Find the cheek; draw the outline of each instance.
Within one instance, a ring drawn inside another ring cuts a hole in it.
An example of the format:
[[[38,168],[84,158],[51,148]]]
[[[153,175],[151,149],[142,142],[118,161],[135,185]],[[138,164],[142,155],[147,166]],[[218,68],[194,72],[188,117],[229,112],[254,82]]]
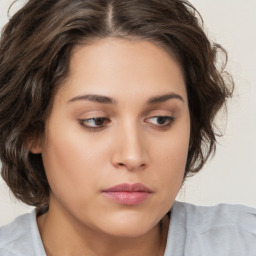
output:
[[[158,178],[159,187],[163,188],[162,191],[168,199],[171,195],[175,197],[182,185],[187,159],[189,143],[190,127],[188,122],[184,123],[180,126],[176,126],[172,131],[168,137],[164,140],[160,141],[155,148],[154,153],[154,158],[157,165],[155,167]]]
[[[65,124],[59,122],[57,123],[53,123],[51,127],[48,127],[48,131],[42,153],[43,161],[46,173],[51,190],[56,196],[70,200],[78,199],[78,195],[83,195],[83,197],[89,197],[93,190],[93,188],[98,188],[103,176],[108,157],[109,147],[108,143],[99,143],[99,139],[97,139],[91,135],[89,136],[75,123],[71,125]]]
[[[155,150],[154,155],[156,159],[159,159],[159,164],[161,164],[165,170],[168,169],[171,171],[168,173],[172,173],[176,172],[179,173],[184,171],[187,159],[188,150],[189,144],[189,138],[190,132],[189,125],[184,125],[180,127],[178,126],[173,129],[170,133],[170,136],[167,136],[158,142],[156,148],[155,146]]]
[[[54,127],[49,131],[57,131],[59,132],[51,133],[47,134],[43,152],[42,151],[42,156],[46,174],[48,179],[49,184],[53,193],[58,193],[60,192],[66,196],[72,196],[72,193],[79,188],[78,182],[83,182],[84,186],[86,186],[86,181],[88,181],[90,172],[86,172],[85,165],[89,156],[90,151],[86,152],[86,148],[83,144],[83,139],[78,140],[75,132],[71,130],[70,132],[66,132],[65,129],[61,129],[58,127]]]
[[[179,189],[182,184],[184,175],[187,157],[187,151],[184,146],[182,147],[168,147],[167,149],[168,155],[165,154],[158,151],[158,154],[155,154],[156,158],[158,158],[159,159],[158,164],[158,168],[156,168],[158,174],[160,187],[164,188],[170,191],[174,192]]]

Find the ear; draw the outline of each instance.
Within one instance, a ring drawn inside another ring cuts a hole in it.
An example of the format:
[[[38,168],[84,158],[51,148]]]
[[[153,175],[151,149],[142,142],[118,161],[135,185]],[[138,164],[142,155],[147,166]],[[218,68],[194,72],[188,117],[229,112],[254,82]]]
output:
[[[38,154],[42,153],[42,139],[40,138],[34,138],[31,136],[27,136],[27,138],[25,140],[25,146],[30,152],[34,154]]]
[[[38,154],[42,153],[42,150],[41,145],[36,144],[32,144],[30,147],[30,152],[34,154]]]

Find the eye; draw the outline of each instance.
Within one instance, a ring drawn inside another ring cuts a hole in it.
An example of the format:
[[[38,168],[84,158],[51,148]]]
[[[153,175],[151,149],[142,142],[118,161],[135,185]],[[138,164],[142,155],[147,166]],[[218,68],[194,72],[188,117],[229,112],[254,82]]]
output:
[[[107,118],[103,117],[92,117],[94,118],[83,119],[79,120],[80,124],[86,128],[89,129],[95,130],[100,129],[105,127],[105,125],[106,125],[111,121]]]
[[[175,119],[174,117],[170,116],[152,116],[154,117],[147,118],[146,121],[147,122],[160,127],[168,127],[172,124]]]

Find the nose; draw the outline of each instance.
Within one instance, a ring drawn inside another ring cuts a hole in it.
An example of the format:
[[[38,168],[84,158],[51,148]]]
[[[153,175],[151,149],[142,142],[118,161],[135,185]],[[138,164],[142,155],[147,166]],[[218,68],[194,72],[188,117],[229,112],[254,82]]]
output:
[[[116,135],[114,145],[114,149],[112,157],[112,164],[117,168],[124,168],[130,171],[134,171],[138,170],[145,169],[149,162],[148,149],[146,145],[146,140],[142,133],[137,126],[130,123],[119,130]]]

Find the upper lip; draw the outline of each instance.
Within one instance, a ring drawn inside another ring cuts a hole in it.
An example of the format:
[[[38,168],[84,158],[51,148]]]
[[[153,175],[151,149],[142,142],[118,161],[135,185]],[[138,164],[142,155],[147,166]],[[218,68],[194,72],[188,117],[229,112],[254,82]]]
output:
[[[105,190],[102,192],[143,192],[152,193],[152,192],[149,188],[144,185],[140,183],[131,184],[125,183],[121,183],[123,184],[119,184]]]

